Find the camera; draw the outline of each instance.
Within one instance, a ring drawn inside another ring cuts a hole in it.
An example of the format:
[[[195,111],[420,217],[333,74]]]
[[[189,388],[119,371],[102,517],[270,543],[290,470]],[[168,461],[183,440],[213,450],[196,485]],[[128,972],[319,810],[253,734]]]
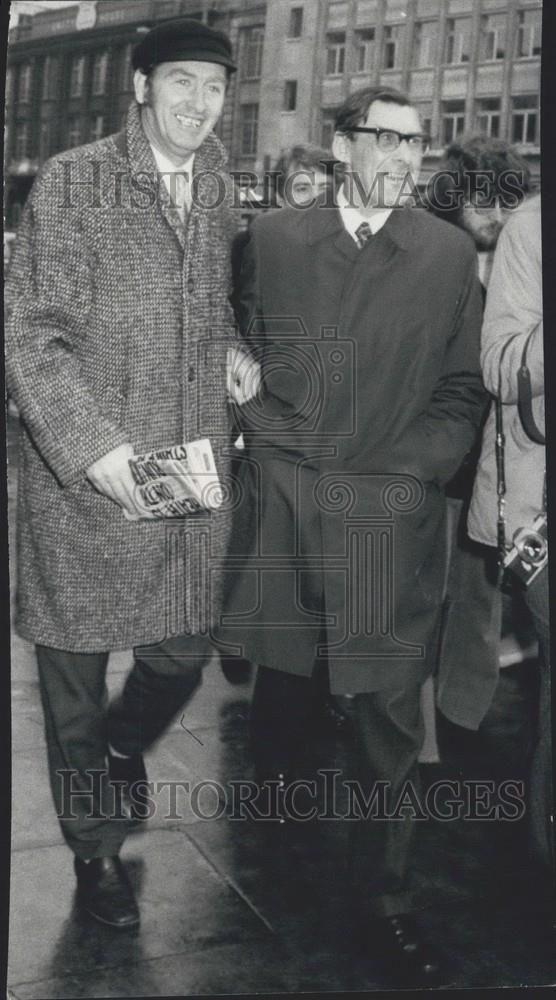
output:
[[[536,578],[545,566],[548,559],[547,519],[545,514],[540,514],[535,519],[531,528],[520,528],[513,535],[513,546],[506,556],[503,564],[505,569],[509,570],[523,582],[525,586],[529,586]]]

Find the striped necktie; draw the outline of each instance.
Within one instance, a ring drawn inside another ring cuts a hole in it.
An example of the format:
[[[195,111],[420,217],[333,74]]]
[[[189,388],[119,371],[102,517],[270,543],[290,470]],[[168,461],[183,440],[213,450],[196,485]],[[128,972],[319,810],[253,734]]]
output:
[[[187,219],[188,209],[187,197],[188,195],[188,177],[187,173],[177,171],[173,174],[172,181],[172,202],[178,213],[183,224],[185,225]]]
[[[365,244],[372,236],[372,231],[368,222],[365,221],[360,224],[356,230],[355,234],[359,247],[363,248]]]

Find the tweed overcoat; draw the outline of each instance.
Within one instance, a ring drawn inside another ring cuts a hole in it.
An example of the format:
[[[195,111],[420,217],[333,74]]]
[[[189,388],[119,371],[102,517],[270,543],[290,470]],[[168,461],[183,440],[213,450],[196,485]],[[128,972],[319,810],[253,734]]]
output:
[[[138,453],[206,436],[210,438],[221,477],[227,477],[230,434],[225,369],[227,346],[236,338],[230,306],[229,250],[235,224],[225,150],[212,132],[195,154],[195,198],[184,228],[160,178],[141,124],[139,106],[131,105],[123,132],[54,157],[39,172],[25,208],[5,290],[8,308],[6,348],[9,392],[19,408],[22,424],[17,526],[18,562],[17,631],[34,642],[70,651],[95,652],[155,643],[171,635],[205,630],[217,605],[219,588],[217,565],[226,549],[230,517],[226,510],[161,522],[128,522],[117,505],[95,491],[84,473],[92,463],[122,443],[130,442]]]
[[[344,228],[337,208],[318,205],[305,211],[286,209],[255,221],[243,258],[241,326],[262,362],[263,388],[259,399],[244,407],[246,454],[241,464],[240,487],[232,538],[221,639],[258,663],[303,675],[311,674],[315,659],[327,659],[333,692],[376,691],[396,677],[423,677],[432,669],[445,567],[444,488],[471,446],[486,403],[479,362],[481,299],[473,244],[465,234],[415,207],[393,211],[382,229],[360,250]]]

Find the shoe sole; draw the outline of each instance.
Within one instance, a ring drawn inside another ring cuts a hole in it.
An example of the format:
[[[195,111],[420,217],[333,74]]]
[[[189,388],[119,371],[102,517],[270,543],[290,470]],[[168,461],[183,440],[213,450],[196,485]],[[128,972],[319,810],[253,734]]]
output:
[[[109,926],[115,929],[124,930],[131,929],[138,926],[140,923],[140,915],[135,920],[124,923],[118,923],[107,920],[89,908],[83,900],[79,899],[78,895],[77,902],[80,910],[88,916],[106,926]]]

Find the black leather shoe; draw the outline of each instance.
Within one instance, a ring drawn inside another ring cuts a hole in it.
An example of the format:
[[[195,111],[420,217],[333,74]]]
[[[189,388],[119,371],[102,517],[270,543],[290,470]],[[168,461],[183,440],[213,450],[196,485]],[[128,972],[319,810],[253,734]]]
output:
[[[147,775],[143,758],[140,753],[126,758],[114,756],[108,753],[108,764],[110,781],[122,783],[115,786],[116,804],[116,814],[121,815],[131,823],[136,824],[145,820],[148,814],[146,808],[137,803],[132,795],[132,788],[139,782],[147,782]]]
[[[432,946],[423,939],[420,931],[410,916],[406,914],[402,914],[376,920],[373,947],[384,961],[388,971],[405,985],[428,987],[445,986],[450,984],[451,979],[443,968],[440,957]]]
[[[246,684],[250,681],[253,672],[253,668],[250,661],[241,657],[229,657],[221,656],[221,669],[228,682],[235,685]]]
[[[77,900],[80,907],[96,920],[113,927],[122,929],[136,927],[139,923],[139,912],[131,884],[119,856],[115,856],[96,858],[86,862],[76,857],[73,861],[77,878]]]

